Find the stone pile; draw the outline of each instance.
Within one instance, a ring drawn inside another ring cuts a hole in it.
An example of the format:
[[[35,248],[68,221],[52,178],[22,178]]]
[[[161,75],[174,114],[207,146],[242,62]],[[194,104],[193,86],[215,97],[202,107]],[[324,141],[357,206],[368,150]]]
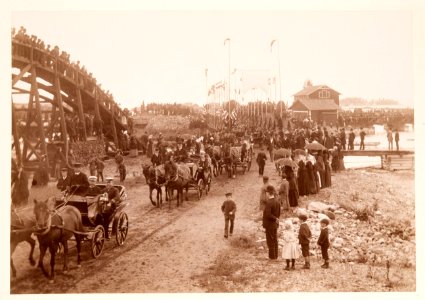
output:
[[[307,222],[312,233],[312,237],[310,245],[311,255],[321,259],[320,247],[317,246],[317,241],[320,234],[320,220],[327,217],[330,221],[329,230],[329,234],[331,245],[329,252],[332,261],[375,264],[377,265],[384,264],[389,259],[392,265],[397,265],[401,267],[410,267],[415,266],[415,232],[414,228],[406,228],[405,232],[400,232],[397,227],[392,226],[391,220],[382,215],[379,211],[375,212],[375,216],[370,218],[368,222],[364,222],[357,219],[356,213],[344,209],[335,205],[331,205],[316,201],[310,202],[306,209],[297,209],[294,215],[305,214],[308,216]],[[259,225],[257,222],[257,241],[259,248],[267,250],[267,246],[264,239],[264,230],[261,225],[261,220]],[[297,236],[298,234],[300,222],[297,216],[289,218],[294,225],[294,230]],[[279,231],[283,231],[285,219],[282,219],[280,224]],[[283,240],[279,239],[279,244],[281,248],[283,245]]]

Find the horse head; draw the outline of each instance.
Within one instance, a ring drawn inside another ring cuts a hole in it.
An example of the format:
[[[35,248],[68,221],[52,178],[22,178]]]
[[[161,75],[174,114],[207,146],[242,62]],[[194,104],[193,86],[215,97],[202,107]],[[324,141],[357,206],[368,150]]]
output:
[[[45,228],[49,229],[51,225],[51,211],[48,205],[49,199],[48,199],[44,201],[38,201],[34,198],[34,213],[36,221],[36,228],[41,229]]]

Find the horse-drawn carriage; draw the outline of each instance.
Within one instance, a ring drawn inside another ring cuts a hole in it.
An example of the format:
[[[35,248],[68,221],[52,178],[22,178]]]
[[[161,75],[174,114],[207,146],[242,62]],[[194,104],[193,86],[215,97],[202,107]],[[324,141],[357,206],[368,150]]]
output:
[[[105,239],[105,229],[108,231],[109,235],[115,235],[116,244],[119,246],[123,245],[127,237],[129,225],[128,217],[124,209],[128,204],[126,191],[124,186],[118,185],[113,186],[118,189],[120,196],[120,201],[114,208],[108,200],[107,194],[90,194],[88,187],[84,186],[73,186],[65,193],[55,199],[55,210],[59,212],[66,206],[71,206],[76,207],[81,214],[83,227],[85,233],[83,240],[91,241],[91,253],[94,258],[99,257],[103,251]],[[104,214],[108,214],[110,222],[107,229],[103,226]],[[105,184],[96,184],[101,190],[105,188]]]
[[[238,168],[242,169],[242,174],[245,174],[245,172],[250,170],[252,162],[253,153],[253,149],[252,145],[248,142],[244,142],[239,146],[232,146],[225,149],[224,165],[229,178],[234,177]]]
[[[189,189],[197,190],[198,194],[198,201],[202,196],[204,192],[207,195],[210,189],[212,180],[212,164],[208,156],[206,159],[208,163],[202,163],[199,155],[191,155],[188,160],[186,164],[190,170],[191,179],[189,182]]]

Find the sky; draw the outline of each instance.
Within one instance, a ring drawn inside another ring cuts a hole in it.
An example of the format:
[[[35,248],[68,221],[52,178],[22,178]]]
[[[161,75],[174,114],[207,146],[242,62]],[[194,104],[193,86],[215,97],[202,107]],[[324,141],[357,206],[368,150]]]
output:
[[[408,10],[383,11],[287,10],[202,10],[72,11],[11,11],[11,26],[17,28],[24,26],[29,34],[34,34],[52,46],[56,45],[70,54],[73,61],[79,60],[96,78],[105,90],[109,90],[122,107],[137,107],[143,102],[196,102],[203,105],[206,101],[207,87],[228,77],[230,47],[230,70],[268,70],[278,78],[279,61],[280,63],[281,94],[284,101],[291,103],[295,93],[302,89],[304,82],[308,79],[315,84],[325,84],[341,93],[340,98],[351,97],[360,97],[368,99],[392,98],[407,106],[413,106],[413,62],[412,12]],[[278,41],[271,52],[270,44],[273,39]],[[230,43],[223,44],[226,38],[230,38]]]

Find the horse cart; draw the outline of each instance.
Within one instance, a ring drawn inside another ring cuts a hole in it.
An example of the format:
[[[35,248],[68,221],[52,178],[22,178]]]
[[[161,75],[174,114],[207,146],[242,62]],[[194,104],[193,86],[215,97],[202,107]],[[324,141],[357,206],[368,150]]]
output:
[[[72,186],[69,191],[61,196],[56,198],[55,205],[55,210],[60,212],[65,206],[72,206],[78,209],[81,214],[84,230],[83,241],[87,241],[91,243],[91,253],[94,258],[98,258],[102,253],[105,241],[105,229],[103,225],[104,214],[106,213],[110,215],[109,219],[110,221],[107,229],[110,236],[115,236],[116,245],[120,246],[123,245],[127,237],[129,225],[128,216],[124,210],[128,204],[126,191],[124,186],[118,185],[113,186],[118,189],[120,196],[120,201],[116,206],[114,210],[108,200],[107,194],[93,195],[88,192],[88,187],[84,186]],[[105,188],[105,184],[96,184],[101,190]]]
[[[204,193],[207,195],[210,190],[212,179],[211,168],[211,162],[207,163],[210,167],[203,168],[205,167],[200,166],[200,157],[196,155],[191,155],[188,160],[186,164],[189,168],[191,177],[189,181],[188,188],[197,191],[199,201]]]

